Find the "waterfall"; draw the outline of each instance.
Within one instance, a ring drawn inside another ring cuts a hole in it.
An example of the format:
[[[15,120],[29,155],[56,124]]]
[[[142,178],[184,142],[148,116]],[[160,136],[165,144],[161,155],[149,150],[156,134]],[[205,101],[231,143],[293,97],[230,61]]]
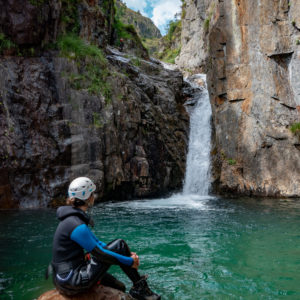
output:
[[[190,129],[188,151],[186,167],[186,171],[183,190],[183,194],[187,195],[188,194],[208,195],[210,180],[210,160],[211,138],[211,117],[212,113],[206,83],[206,75],[202,74],[197,74],[187,80],[193,88],[197,89],[193,101],[194,105],[188,108],[190,115]]]

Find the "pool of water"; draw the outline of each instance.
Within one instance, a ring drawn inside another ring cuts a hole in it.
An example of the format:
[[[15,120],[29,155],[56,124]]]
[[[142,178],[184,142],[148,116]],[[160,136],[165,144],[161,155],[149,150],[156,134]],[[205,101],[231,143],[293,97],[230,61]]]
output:
[[[140,272],[149,275],[149,285],[165,299],[191,300],[196,299],[300,299],[300,199],[275,200],[243,199],[225,199],[192,195],[176,195],[167,199],[161,199],[99,204],[91,210],[96,225],[93,232],[102,240],[107,242],[115,238],[123,238],[141,258]],[[53,287],[51,280],[45,281],[44,276],[46,267],[51,258],[51,247],[52,239],[57,223],[54,210],[26,210],[22,211],[0,211],[0,299],[35,299],[43,292]],[[129,289],[130,283],[115,265],[110,271],[124,281]]]

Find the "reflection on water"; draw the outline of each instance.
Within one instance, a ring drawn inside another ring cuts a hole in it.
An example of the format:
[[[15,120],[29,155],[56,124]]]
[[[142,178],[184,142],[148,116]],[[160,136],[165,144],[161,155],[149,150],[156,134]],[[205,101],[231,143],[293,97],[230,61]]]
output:
[[[166,199],[160,199],[100,204],[93,208],[91,212],[96,224],[94,231],[99,238],[106,242],[118,237],[124,238],[141,257],[141,272],[149,274],[149,280],[151,287],[163,295],[164,299],[272,299],[277,299],[282,295],[288,295],[290,299],[300,299],[299,279],[300,253],[300,201],[296,199],[285,199],[281,200],[241,198],[237,199],[222,199],[214,197],[178,194]],[[45,269],[51,258],[51,247],[52,237],[57,224],[54,210],[43,211],[9,211],[0,213],[0,287],[1,299],[33,299],[53,286],[51,282],[43,279]],[[116,266],[111,271],[123,280],[129,289],[130,284]]]

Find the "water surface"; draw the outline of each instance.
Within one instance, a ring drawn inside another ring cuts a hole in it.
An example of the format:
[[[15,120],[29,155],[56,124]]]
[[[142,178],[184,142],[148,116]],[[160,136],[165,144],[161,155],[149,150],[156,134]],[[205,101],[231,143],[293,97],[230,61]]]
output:
[[[96,224],[94,231],[101,240],[107,242],[115,238],[124,238],[135,252],[139,253],[141,260],[140,272],[149,274],[149,282],[152,288],[163,295],[163,299],[276,299],[300,299],[300,230],[300,200],[219,199],[207,196],[185,195],[176,195],[170,198],[116,203],[99,204],[91,210]],[[14,211],[0,212],[0,299],[35,299],[43,292],[53,287],[51,281],[43,278],[45,269],[51,257],[51,247],[52,239],[57,223],[53,210],[36,211]],[[111,272],[123,280],[129,289],[130,283],[116,267],[112,267]]]

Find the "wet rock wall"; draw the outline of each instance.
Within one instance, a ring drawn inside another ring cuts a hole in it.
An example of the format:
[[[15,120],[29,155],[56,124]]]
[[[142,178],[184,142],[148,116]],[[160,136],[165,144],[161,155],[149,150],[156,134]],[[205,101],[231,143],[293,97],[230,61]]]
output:
[[[111,24],[112,16],[99,10],[95,1],[88,1],[78,7],[80,36],[102,47],[107,61],[104,68],[107,74],[105,88],[92,94],[86,87],[87,82],[78,84],[78,78],[84,77],[85,65],[79,65],[75,59],[64,57],[56,50],[45,50],[42,45],[49,35],[49,30],[44,31],[30,40],[28,30],[23,30],[21,35],[27,34],[26,38],[17,38],[13,40],[19,49],[31,47],[36,51],[29,56],[18,54],[16,49],[0,57],[0,156],[0,208],[27,207],[42,207],[61,204],[65,201],[67,187],[70,181],[77,176],[90,176],[97,184],[99,195],[98,201],[107,200],[117,200],[160,195],[180,188],[184,176],[188,126],[188,116],[183,105],[184,97],[183,93],[184,83],[180,72],[166,70],[156,61],[146,60],[124,53],[119,53],[116,49],[107,47],[114,33]],[[61,23],[59,7],[63,6],[63,1],[47,1],[39,8],[45,13],[44,18],[38,19],[46,26],[51,21],[58,33],[65,31],[65,24]],[[6,25],[15,26],[16,1],[11,0],[6,3],[6,10],[1,16],[1,29],[8,37],[15,29]],[[33,28],[37,25],[31,15],[26,12],[38,9],[27,0],[22,11],[18,10],[18,19],[32,24],[24,28]],[[59,4],[52,9],[54,3]]]
[[[213,120],[214,130],[212,156],[214,189],[220,192],[266,196],[300,196],[299,174],[300,168],[299,137],[290,131],[292,125],[300,121],[299,114],[299,85],[300,41],[299,21],[300,1],[268,0],[245,1],[241,0],[223,1],[219,0],[209,4],[204,1],[187,1],[187,9],[198,8],[193,21],[199,24],[197,34],[202,33],[200,51],[196,46],[185,44],[189,52],[198,56],[198,62],[193,65],[194,69],[200,66],[208,75],[208,84],[213,112]],[[182,30],[187,32],[193,22],[186,20],[187,24]],[[184,65],[185,50],[180,58]],[[186,13],[187,17],[192,13]]]

